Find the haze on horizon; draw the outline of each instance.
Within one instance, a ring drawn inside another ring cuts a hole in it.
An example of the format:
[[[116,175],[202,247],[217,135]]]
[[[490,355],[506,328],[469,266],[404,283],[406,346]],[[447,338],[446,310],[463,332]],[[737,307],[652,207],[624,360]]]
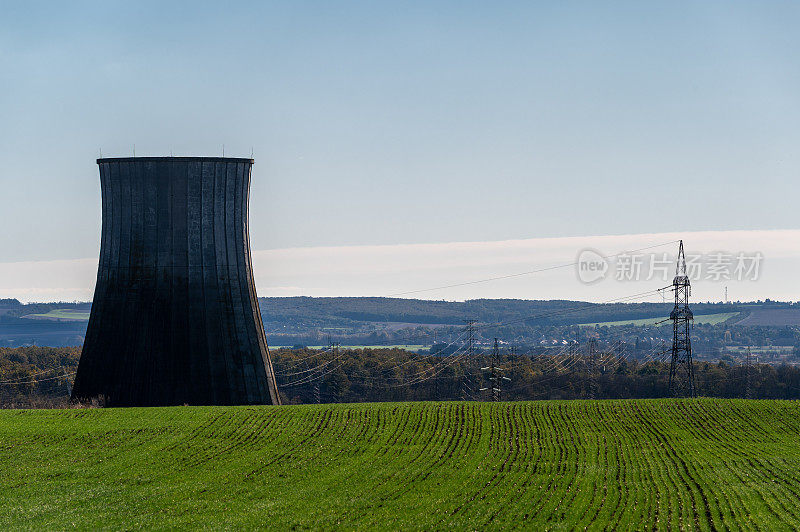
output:
[[[352,2],[334,4],[261,2],[172,4],[107,2],[7,4],[0,22],[0,189],[0,264],[96,258],[99,244],[100,191],[95,159],[100,156],[148,155],[210,155],[255,156],[251,201],[251,234],[253,250],[366,246],[741,230],[790,230],[770,234],[790,235],[800,227],[794,203],[800,192],[800,60],[800,4],[693,2],[652,5],[630,2],[536,5],[519,2],[468,4],[436,1],[400,5]],[[789,270],[763,296],[796,299]],[[29,289],[20,276],[4,279],[3,292]],[[437,285],[438,276],[420,276],[412,288]],[[322,294],[339,285],[318,287]]]

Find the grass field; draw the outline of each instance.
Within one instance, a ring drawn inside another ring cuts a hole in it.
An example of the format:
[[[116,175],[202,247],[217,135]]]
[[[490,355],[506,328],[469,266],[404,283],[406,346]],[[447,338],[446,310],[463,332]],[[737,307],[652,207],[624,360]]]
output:
[[[24,317],[32,317],[42,319],[63,319],[89,321],[90,311],[67,309],[53,309],[46,313],[42,314],[32,314]]]
[[[783,530],[800,528],[800,406],[794,402],[701,399],[508,403],[404,403],[255,407],[190,407],[114,410],[0,411],[0,526],[5,529],[228,527],[390,529],[573,528],[647,529],[694,528]]]
[[[662,317],[655,318],[651,318],[594,323],[579,324],[579,326],[589,327],[602,326],[620,326],[624,325],[647,326],[651,326],[663,321],[668,318]],[[730,313],[720,313],[700,315],[694,315],[694,324],[716,324],[721,323],[739,314],[737,311]]]

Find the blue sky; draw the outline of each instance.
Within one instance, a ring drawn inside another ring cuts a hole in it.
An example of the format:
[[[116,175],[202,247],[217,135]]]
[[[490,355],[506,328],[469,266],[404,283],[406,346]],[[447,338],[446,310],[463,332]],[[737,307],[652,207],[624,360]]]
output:
[[[796,205],[800,190],[800,4],[775,2],[490,2],[257,2],[105,2],[89,3],[4,3],[0,26],[0,237],[0,263],[96,257],[99,238],[99,183],[95,161],[101,148],[104,156],[145,155],[221,155],[256,155],[250,211],[253,249],[499,240],[548,237],[745,229],[799,229]]]

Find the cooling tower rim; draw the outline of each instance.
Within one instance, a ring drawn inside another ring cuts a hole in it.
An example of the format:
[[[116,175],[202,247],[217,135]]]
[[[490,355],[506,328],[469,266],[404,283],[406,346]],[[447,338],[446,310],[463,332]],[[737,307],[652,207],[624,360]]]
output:
[[[95,161],[98,164],[120,162],[221,162],[244,163],[254,164],[254,159],[250,158],[214,157],[184,157],[163,156],[159,157],[130,157],[108,158],[100,158]]]

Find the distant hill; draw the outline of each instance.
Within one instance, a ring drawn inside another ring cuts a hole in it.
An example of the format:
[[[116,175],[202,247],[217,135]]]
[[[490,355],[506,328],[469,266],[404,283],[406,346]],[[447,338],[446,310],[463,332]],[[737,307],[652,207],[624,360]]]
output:
[[[326,326],[336,326],[362,322],[463,325],[465,319],[474,319],[480,322],[506,322],[522,319],[526,324],[548,325],[564,325],[662,317],[668,316],[671,309],[670,303],[594,303],[565,300],[480,299],[457,302],[410,299],[361,297],[337,298],[290,297],[286,298],[258,298],[264,320],[285,324],[295,321],[320,323]],[[738,312],[738,306],[733,304],[711,303],[698,303],[691,306],[696,314],[708,314]]]
[[[800,326],[800,309],[796,306],[789,308],[778,306],[746,305],[742,307],[742,319],[738,320],[734,324],[738,326]]]
[[[15,299],[0,299],[0,316],[8,313],[13,310],[21,307],[21,303]]]
[[[652,329],[669,315],[671,303],[611,303],[603,304],[564,300],[481,299],[458,302],[369,297],[314,298],[310,297],[258,298],[268,339],[272,345],[325,345],[331,340],[347,345],[431,344],[441,340],[448,341],[464,327],[466,320],[473,319],[482,326],[479,337],[499,336],[509,341],[532,344],[564,338],[568,331],[554,332],[549,329],[591,324],[601,327],[639,327],[642,331]],[[13,299],[0,300],[0,347],[37,344],[55,346],[79,345],[84,339],[91,303],[45,303],[23,304]],[[800,326],[800,305],[766,301],[754,303],[696,303],[691,306],[698,319],[696,325],[723,325],[727,327],[777,327]],[[648,342],[657,341],[659,334],[647,332]],[[755,340],[769,343],[764,337],[773,333],[763,333]]]

